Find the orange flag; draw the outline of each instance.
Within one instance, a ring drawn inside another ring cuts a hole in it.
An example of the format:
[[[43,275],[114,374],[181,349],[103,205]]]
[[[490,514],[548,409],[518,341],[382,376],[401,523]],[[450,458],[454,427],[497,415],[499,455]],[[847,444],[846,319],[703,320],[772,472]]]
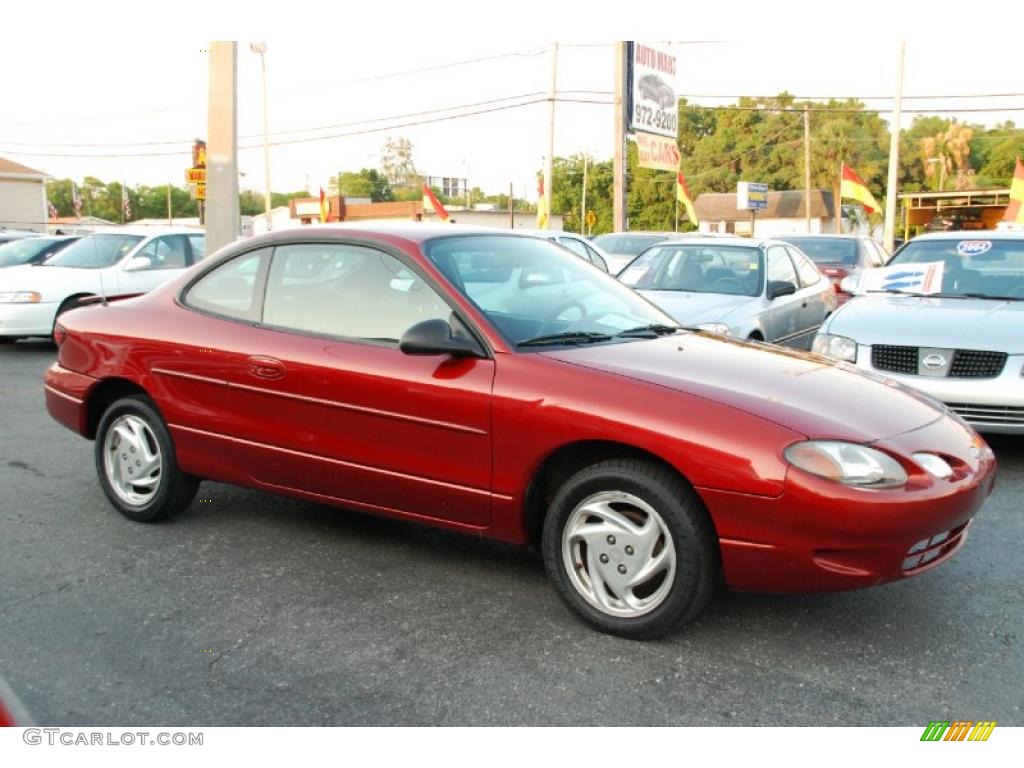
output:
[[[841,198],[850,198],[856,200],[862,204],[868,214],[878,211],[880,207],[866,185],[856,172],[844,163],[841,163],[841,177],[840,194]]]
[[[681,169],[677,172],[676,187],[676,198],[685,208],[688,217],[694,226],[698,226],[698,220],[693,203],[691,194],[685,177]]]
[[[430,188],[425,183],[422,185],[423,195],[423,206],[425,211],[428,205],[432,206],[436,214],[439,221],[447,221],[449,218],[449,214]]]
[[[1010,194],[1010,200],[1002,221],[1014,222],[1020,224],[1024,224],[1024,167],[1019,156],[1016,159],[1015,173],[1011,183]]]

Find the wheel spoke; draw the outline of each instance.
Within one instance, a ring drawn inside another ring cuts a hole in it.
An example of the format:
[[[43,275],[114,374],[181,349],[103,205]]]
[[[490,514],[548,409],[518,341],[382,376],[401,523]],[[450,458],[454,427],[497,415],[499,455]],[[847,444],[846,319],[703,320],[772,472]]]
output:
[[[645,582],[661,571],[669,569],[674,562],[674,557],[670,548],[665,546],[658,554],[647,561],[628,581],[627,586],[631,590]]]
[[[593,549],[588,548],[588,555],[587,560],[588,570],[588,574],[590,578],[592,595],[597,602],[606,610],[612,609],[611,599],[607,592],[606,583],[601,572],[601,567],[594,553]]]

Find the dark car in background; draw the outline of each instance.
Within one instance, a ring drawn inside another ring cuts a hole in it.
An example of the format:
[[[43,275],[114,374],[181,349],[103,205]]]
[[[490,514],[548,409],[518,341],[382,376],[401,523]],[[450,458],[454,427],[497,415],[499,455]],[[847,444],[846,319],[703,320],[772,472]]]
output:
[[[0,244],[0,268],[28,264],[39,264],[80,238],[76,236],[55,236],[53,237],[37,237],[21,238]]]
[[[883,266],[890,258],[881,243],[873,238],[855,235],[827,234],[806,234],[802,235],[783,235],[777,238],[796,246],[811,259],[822,273],[831,279],[840,305],[850,298],[850,294],[843,292],[840,288],[841,281],[847,276],[858,275],[864,270]]]

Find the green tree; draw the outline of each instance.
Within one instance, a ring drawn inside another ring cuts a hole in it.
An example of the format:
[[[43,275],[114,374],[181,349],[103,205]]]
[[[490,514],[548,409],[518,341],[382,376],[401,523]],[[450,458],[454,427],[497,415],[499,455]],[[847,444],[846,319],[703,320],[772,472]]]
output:
[[[340,172],[330,180],[331,194],[353,197],[368,197],[374,202],[385,202],[394,200],[394,193],[389,182],[381,172],[376,169],[361,168],[359,172]]]

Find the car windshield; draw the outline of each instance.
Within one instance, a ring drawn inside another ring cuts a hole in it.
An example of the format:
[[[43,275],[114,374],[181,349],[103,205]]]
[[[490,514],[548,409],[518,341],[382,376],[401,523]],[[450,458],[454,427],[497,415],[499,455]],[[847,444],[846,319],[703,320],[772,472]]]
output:
[[[856,266],[858,261],[857,249],[858,245],[856,240],[845,238],[827,238],[793,237],[787,236],[780,239],[795,245],[813,261],[817,264],[840,264],[848,266]]]
[[[430,241],[424,246],[427,256],[460,292],[479,308],[510,343],[517,345],[545,340],[578,343],[605,341],[617,334],[655,326],[670,331],[678,326],[672,319],[610,276],[602,272],[565,249],[544,240],[507,235],[447,236]]]
[[[60,241],[50,238],[28,238],[0,244],[0,267],[4,267],[25,264],[47,249]]]
[[[595,238],[593,242],[607,253],[615,255],[637,255],[652,245],[667,238],[661,235],[634,235],[614,233],[609,233]]]
[[[88,235],[73,243],[45,262],[43,266],[53,266],[95,269],[108,267],[117,263],[139,242],[143,239],[140,235],[109,233]]]
[[[953,296],[1024,299],[1024,239],[990,239],[966,237],[962,239],[913,240],[906,244],[889,264],[890,268],[908,264],[943,262],[942,294]]]
[[[760,248],[754,246],[716,245],[698,244],[671,244],[656,246],[641,254],[619,276],[620,281],[638,290],[684,291],[752,296],[760,295],[762,285],[763,255]]]

